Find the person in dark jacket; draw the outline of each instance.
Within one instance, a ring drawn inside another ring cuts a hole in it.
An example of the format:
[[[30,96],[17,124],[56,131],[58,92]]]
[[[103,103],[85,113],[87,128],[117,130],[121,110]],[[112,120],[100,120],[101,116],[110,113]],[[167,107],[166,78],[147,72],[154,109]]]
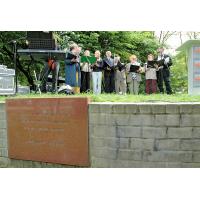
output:
[[[127,88],[126,87],[126,76],[125,69],[126,71],[125,65],[121,63],[120,58],[120,56],[115,56],[114,60],[115,72],[115,90],[117,94],[124,94],[125,96]]]
[[[169,55],[165,54],[164,53],[164,49],[163,47],[159,47],[157,51],[158,53],[157,60],[161,62],[163,64],[159,66],[157,73],[157,82],[160,93],[164,93],[163,82],[164,81],[166,89],[166,93],[168,94],[172,94],[172,91],[170,81],[170,66],[172,65],[172,61]]]
[[[70,47],[70,51],[67,53],[65,61],[65,79],[66,85],[71,85],[69,86],[73,87],[75,93],[80,93],[81,79],[80,65],[80,61],[79,54],[81,50],[79,46],[76,44],[72,44]]]
[[[106,57],[103,61],[104,76],[105,88],[105,92],[108,93],[113,93],[115,90],[115,75],[114,64],[114,60],[112,57],[111,59],[112,53],[109,51],[106,52]]]

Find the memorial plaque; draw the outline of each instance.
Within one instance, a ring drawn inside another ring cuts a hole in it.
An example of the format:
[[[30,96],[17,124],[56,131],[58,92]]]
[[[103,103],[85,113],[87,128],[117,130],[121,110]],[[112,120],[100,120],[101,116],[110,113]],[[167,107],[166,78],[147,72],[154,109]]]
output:
[[[9,158],[38,161],[71,165],[84,166],[89,166],[88,143],[88,107],[89,99],[87,98],[65,97],[67,98],[43,98],[21,99],[10,99],[6,100],[7,116],[8,140],[8,148]]]

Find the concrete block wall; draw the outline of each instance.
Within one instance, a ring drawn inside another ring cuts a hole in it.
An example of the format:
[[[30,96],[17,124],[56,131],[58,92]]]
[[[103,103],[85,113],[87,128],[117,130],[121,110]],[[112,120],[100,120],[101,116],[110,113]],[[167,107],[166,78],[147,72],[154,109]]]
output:
[[[91,103],[89,107],[89,123],[90,145],[90,149],[91,167],[200,167],[200,104],[196,103],[133,103]]]
[[[89,106],[89,143],[91,167],[165,167],[200,167],[200,103],[125,103],[91,103]],[[71,166],[56,164],[32,161],[16,160],[8,158],[8,152],[5,103],[0,103],[0,167],[71,167]]]

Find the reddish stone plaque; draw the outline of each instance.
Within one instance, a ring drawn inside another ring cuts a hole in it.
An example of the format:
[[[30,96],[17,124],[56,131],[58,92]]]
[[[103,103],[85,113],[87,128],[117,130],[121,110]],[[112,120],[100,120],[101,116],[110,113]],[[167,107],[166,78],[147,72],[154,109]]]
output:
[[[88,106],[89,100],[86,98],[67,97],[65,98],[43,98],[21,99],[9,99],[6,101],[7,115],[8,141],[8,149],[9,157],[16,159],[39,161],[64,164],[70,165],[87,166],[89,165],[88,150]]]

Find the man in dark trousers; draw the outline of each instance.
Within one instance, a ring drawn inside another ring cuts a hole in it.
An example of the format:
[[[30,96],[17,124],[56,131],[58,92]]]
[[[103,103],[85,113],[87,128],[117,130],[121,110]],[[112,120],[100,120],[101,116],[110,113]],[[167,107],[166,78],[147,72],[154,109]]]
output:
[[[159,70],[157,72],[157,80],[158,86],[160,93],[164,93],[163,82],[164,81],[166,89],[166,93],[168,94],[172,94],[172,91],[170,83],[170,66],[172,65],[172,61],[169,55],[165,54],[164,53],[164,49],[163,47],[159,47],[157,51],[158,53],[157,59],[159,62],[163,64],[159,66]]]
[[[48,80],[48,76],[52,71],[52,86],[51,91],[52,93],[56,93],[57,92],[57,88],[58,76],[60,66],[59,62],[55,61],[57,60],[52,59],[48,59],[47,62],[45,62],[42,74],[43,74],[41,86],[41,92],[46,93],[47,91],[47,85],[46,85]]]
[[[111,59],[112,53],[109,51],[106,52],[106,57],[103,61],[104,76],[105,90],[106,93],[113,93],[115,90],[115,77],[114,64],[114,60],[112,57]]]

